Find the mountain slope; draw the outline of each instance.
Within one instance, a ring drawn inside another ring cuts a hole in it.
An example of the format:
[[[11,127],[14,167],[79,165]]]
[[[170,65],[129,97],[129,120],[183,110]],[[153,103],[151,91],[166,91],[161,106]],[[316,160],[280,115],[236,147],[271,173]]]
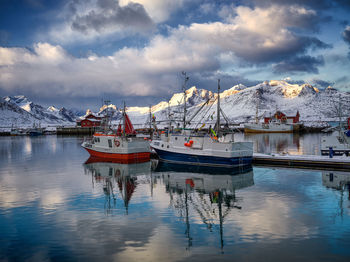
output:
[[[6,104],[7,112],[3,111],[1,119],[3,120],[8,118],[13,119],[13,112],[17,113],[16,121],[16,125],[30,125],[34,123],[40,123],[43,125],[54,125],[71,124],[75,122],[76,117],[74,113],[64,108],[58,109],[52,105],[47,109],[42,106],[29,101],[27,97],[21,95],[19,96],[6,96],[3,100]]]
[[[322,121],[333,121],[338,119],[338,113],[336,109],[339,105],[339,97],[341,97],[343,106],[342,109],[344,115],[349,114],[350,97],[349,93],[342,92],[330,87],[324,90],[320,90],[308,84],[299,85],[295,84],[290,84],[285,81],[266,81],[255,86],[249,87],[242,85],[238,85],[231,88],[220,93],[220,98],[221,107],[227,117],[234,122],[245,122],[250,121],[255,118],[256,107],[258,105],[260,117],[273,114],[276,110],[280,110],[288,115],[295,115],[299,110],[301,121],[305,122]],[[178,93],[173,95],[169,102],[169,110],[167,102],[161,102],[162,107],[152,107],[152,111],[158,121],[165,121],[168,117],[170,111],[177,119],[181,119],[181,114],[175,112],[183,112],[183,102],[177,105],[173,102],[174,98],[179,101],[183,93]],[[187,120],[194,114],[207,97],[211,97],[213,101],[217,96],[216,92],[211,94],[207,91],[210,96],[200,96],[193,87],[186,92],[191,96],[186,101],[192,101],[187,104],[188,108]],[[216,101],[208,104],[202,110],[193,120],[193,122],[216,122],[211,116],[216,117]],[[146,122],[148,111],[146,113],[143,108],[138,111],[136,107],[130,110],[131,119],[141,125],[140,119]]]
[[[220,95],[220,103],[222,109],[231,122],[242,123],[254,120],[258,104],[260,117],[274,114],[277,109],[289,115],[295,115],[299,110],[301,122],[308,123],[324,121],[338,121],[340,99],[343,105],[341,109],[343,115],[350,115],[350,93],[342,92],[330,87],[320,90],[308,84],[298,85],[283,81],[271,80],[249,87],[240,84],[223,91]],[[73,124],[77,116],[73,111],[63,108],[59,109],[52,106],[47,109],[30,101],[24,96],[4,97],[0,102],[0,124],[29,124],[40,121],[44,124],[60,125],[65,124]],[[192,87],[186,91],[187,121],[191,118],[204,102],[209,101],[192,121],[194,125],[199,122],[214,123],[216,116],[216,103],[217,94],[207,90]],[[173,120],[182,121],[184,108],[183,92],[173,94],[169,101],[163,101],[151,107],[151,112],[159,123],[166,125],[170,116]],[[128,107],[127,111],[135,127],[148,127],[149,117],[149,107]],[[108,114],[115,124],[119,123],[121,118],[121,112],[114,104],[104,106],[95,114],[101,116]]]

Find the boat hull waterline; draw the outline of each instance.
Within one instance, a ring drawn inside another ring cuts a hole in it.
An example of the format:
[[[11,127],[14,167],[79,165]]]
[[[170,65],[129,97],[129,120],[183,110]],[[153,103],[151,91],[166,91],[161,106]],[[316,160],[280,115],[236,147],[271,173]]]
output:
[[[118,153],[113,153],[101,152],[87,148],[83,147],[87,150],[91,157],[94,157],[102,159],[107,159],[115,161],[119,163],[140,163],[150,161],[150,152],[141,152],[124,154]]]
[[[179,153],[162,150],[154,148],[160,160],[171,163],[183,164],[192,165],[204,166],[213,167],[225,167],[229,168],[241,166],[248,166],[252,164],[252,156],[234,157],[225,157],[211,156],[199,155]]]

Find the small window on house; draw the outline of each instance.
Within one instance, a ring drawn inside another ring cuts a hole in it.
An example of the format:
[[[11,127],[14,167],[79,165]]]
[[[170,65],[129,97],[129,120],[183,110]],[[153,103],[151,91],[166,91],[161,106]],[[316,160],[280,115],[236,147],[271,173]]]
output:
[[[112,147],[112,140],[108,139],[108,144],[111,149]]]
[[[179,138],[175,137],[175,141],[176,140]]]

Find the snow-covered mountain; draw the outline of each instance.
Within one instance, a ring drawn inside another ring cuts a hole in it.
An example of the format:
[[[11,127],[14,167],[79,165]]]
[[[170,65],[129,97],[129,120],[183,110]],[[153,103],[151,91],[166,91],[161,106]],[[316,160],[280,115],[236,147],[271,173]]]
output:
[[[301,120],[307,125],[312,125],[316,122],[325,121],[336,121],[339,114],[337,110],[340,99],[342,106],[342,115],[350,115],[350,94],[345,92],[341,92],[331,87],[321,90],[309,84],[291,84],[285,81],[271,80],[273,81],[267,81],[251,87],[247,87],[240,84],[233,87],[220,93],[220,98],[221,107],[225,114],[232,122],[241,123],[250,121],[255,118],[256,109],[258,104],[258,113],[260,117],[274,114],[277,109],[289,115],[294,115],[299,111]],[[217,93],[191,87],[187,92],[188,120],[209,97],[211,100],[192,121],[193,123],[204,122],[214,122],[216,114],[216,101]],[[173,97],[167,102],[161,102],[152,107],[152,112],[156,117],[157,121],[163,121],[168,119],[169,112],[174,118],[181,119],[180,112],[183,112],[183,93],[173,94]],[[149,112],[149,108],[145,107],[131,107],[128,111],[132,121],[141,125],[147,121]]]
[[[271,80],[249,87],[239,84],[220,93],[220,98],[221,107],[225,114],[232,122],[243,123],[255,119],[257,104],[260,117],[274,114],[277,109],[289,115],[295,115],[299,110],[301,120],[307,125],[322,121],[337,121],[339,114],[339,100],[342,105],[341,109],[343,116],[350,116],[350,93],[339,91],[331,87],[324,89],[319,89],[309,84],[291,84],[285,81]],[[29,124],[40,121],[44,123],[57,125],[74,122],[77,117],[76,113],[71,110],[53,107],[45,108],[30,101],[25,96],[14,96],[0,99],[0,125],[8,124]],[[192,121],[193,124],[200,122],[214,123],[216,115],[216,100],[217,94],[207,90],[192,87],[186,91],[187,119],[188,121],[209,98],[209,101]],[[169,101],[163,101],[151,107],[152,115],[155,115],[157,121],[162,122],[167,121],[170,115],[173,120],[181,120],[184,108],[183,93],[175,93]],[[146,127],[149,120],[149,107],[128,107],[127,111],[132,121],[136,127]],[[102,106],[95,114],[101,116],[108,114],[115,124],[119,122],[121,118],[120,110],[114,104]],[[88,110],[86,114],[92,112]]]
[[[40,105],[36,104],[31,101],[26,97],[21,95],[22,96],[7,96],[0,100],[0,110],[2,110],[0,117],[0,125],[3,126],[15,125],[16,126],[26,126],[31,125],[34,123],[39,123],[44,126],[47,125],[56,125],[71,124],[75,122],[76,115],[71,111],[64,108],[59,109],[53,106],[46,108]]]
[[[36,118],[31,114],[26,111],[17,105],[9,102],[2,98],[0,98],[0,126],[5,127],[7,127],[13,125],[17,126],[18,125],[30,125],[35,122]]]

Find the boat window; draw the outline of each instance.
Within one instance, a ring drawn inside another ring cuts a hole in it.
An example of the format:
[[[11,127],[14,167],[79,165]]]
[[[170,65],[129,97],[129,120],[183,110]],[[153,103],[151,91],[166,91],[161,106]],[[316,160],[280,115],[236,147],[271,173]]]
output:
[[[164,144],[162,144],[161,147],[164,147]]]
[[[112,140],[108,139],[108,144],[111,149],[112,147]]]
[[[175,141],[176,140],[179,138],[175,137]]]
[[[169,145],[167,145],[167,148],[169,148]]]

